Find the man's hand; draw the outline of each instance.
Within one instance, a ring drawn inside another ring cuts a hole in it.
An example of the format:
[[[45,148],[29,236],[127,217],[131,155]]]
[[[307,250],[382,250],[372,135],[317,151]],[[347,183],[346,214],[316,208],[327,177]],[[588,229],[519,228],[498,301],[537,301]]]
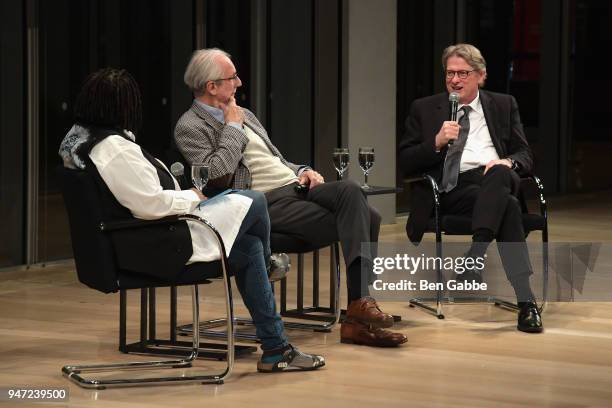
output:
[[[299,178],[299,184],[308,184],[311,189],[316,186],[325,182],[323,177],[317,172],[313,170],[307,170],[303,172]]]
[[[244,113],[241,107],[237,106],[236,101],[234,96],[232,96],[227,104],[222,104],[222,108],[224,112],[225,123],[231,123],[229,122],[239,123],[241,126],[244,122]]]
[[[510,160],[508,159],[499,159],[497,160],[493,160],[489,161],[485,167],[483,174],[484,175],[486,174],[489,169],[496,165],[504,165],[510,168],[512,168],[512,164]]]
[[[200,200],[206,200],[207,198],[201,191],[194,187],[190,189],[195,192]]]
[[[439,131],[435,138],[436,151],[440,150],[449,143],[450,139],[451,140],[455,141],[458,137],[461,126],[457,122],[453,121],[444,121]]]

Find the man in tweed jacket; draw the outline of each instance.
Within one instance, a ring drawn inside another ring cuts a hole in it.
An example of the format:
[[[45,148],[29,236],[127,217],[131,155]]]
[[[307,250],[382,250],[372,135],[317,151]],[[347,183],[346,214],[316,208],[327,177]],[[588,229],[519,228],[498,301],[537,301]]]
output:
[[[373,254],[361,247],[361,242],[377,242],[380,225],[380,215],[369,206],[359,186],[351,181],[325,183],[322,176],[310,167],[288,162],[271,142],[266,131],[253,113],[237,105],[234,97],[236,90],[242,83],[228,54],[218,48],[195,51],[184,75],[185,82],[194,94],[194,101],[191,107],[178,121],[174,134],[176,145],[189,163],[204,163],[210,166],[210,177],[217,187],[260,190],[266,194],[272,232],[289,235],[316,246],[339,240],[342,246],[347,272],[348,297],[347,320],[342,324],[341,340],[345,342],[386,347],[399,345],[407,340],[403,334],[381,329],[393,325],[393,317],[381,311],[373,298],[363,295],[367,287],[361,276],[362,267],[370,268]]]

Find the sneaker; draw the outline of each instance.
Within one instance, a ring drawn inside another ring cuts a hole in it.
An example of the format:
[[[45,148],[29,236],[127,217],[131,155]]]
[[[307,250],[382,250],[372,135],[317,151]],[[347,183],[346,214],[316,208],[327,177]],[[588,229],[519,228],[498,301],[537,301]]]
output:
[[[280,280],[284,278],[290,270],[291,266],[290,257],[285,253],[275,253],[270,256],[270,266],[268,270],[268,276],[270,281],[272,282]]]
[[[325,365],[325,361],[323,357],[318,355],[313,355],[301,352],[296,348],[291,345],[279,356],[269,356],[264,360],[264,356],[257,362],[257,370],[260,372],[267,372],[265,373],[288,371],[305,371],[314,370],[324,366]]]

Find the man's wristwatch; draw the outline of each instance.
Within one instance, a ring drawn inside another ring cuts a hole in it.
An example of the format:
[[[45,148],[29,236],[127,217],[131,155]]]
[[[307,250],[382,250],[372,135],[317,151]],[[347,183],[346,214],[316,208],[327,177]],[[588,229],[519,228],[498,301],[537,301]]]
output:
[[[517,170],[518,168],[518,163],[514,159],[507,157],[509,158],[505,158],[510,161],[511,165],[511,169],[513,170]]]

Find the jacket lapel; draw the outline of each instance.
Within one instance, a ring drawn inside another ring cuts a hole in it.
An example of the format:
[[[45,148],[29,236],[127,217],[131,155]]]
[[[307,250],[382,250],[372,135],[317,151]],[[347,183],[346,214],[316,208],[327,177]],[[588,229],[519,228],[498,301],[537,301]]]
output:
[[[216,119],[207,111],[203,108],[194,100],[192,104],[191,109],[194,113],[208,124],[215,129],[216,134],[219,135],[224,126],[224,123],[220,122]],[[280,153],[268,138],[264,129],[257,123],[252,120],[247,113],[245,120],[245,124],[258,135],[259,135],[273,154],[277,156],[282,157]]]
[[[498,123],[497,118],[497,107],[494,100],[484,91],[480,90],[480,99],[488,129],[492,141],[499,156],[499,157],[503,157],[504,154],[497,130],[496,125]]]
[[[222,129],[224,124],[215,119],[213,116],[202,107],[194,100],[191,107],[191,110],[208,124],[212,127],[219,133]]]
[[[448,101],[448,93],[441,93],[435,111],[436,119],[434,123],[438,123],[438,128],[434,132],[434,136],[438,132],[440,127],[444,121],[448,121],[450,117],[450,109]]]

